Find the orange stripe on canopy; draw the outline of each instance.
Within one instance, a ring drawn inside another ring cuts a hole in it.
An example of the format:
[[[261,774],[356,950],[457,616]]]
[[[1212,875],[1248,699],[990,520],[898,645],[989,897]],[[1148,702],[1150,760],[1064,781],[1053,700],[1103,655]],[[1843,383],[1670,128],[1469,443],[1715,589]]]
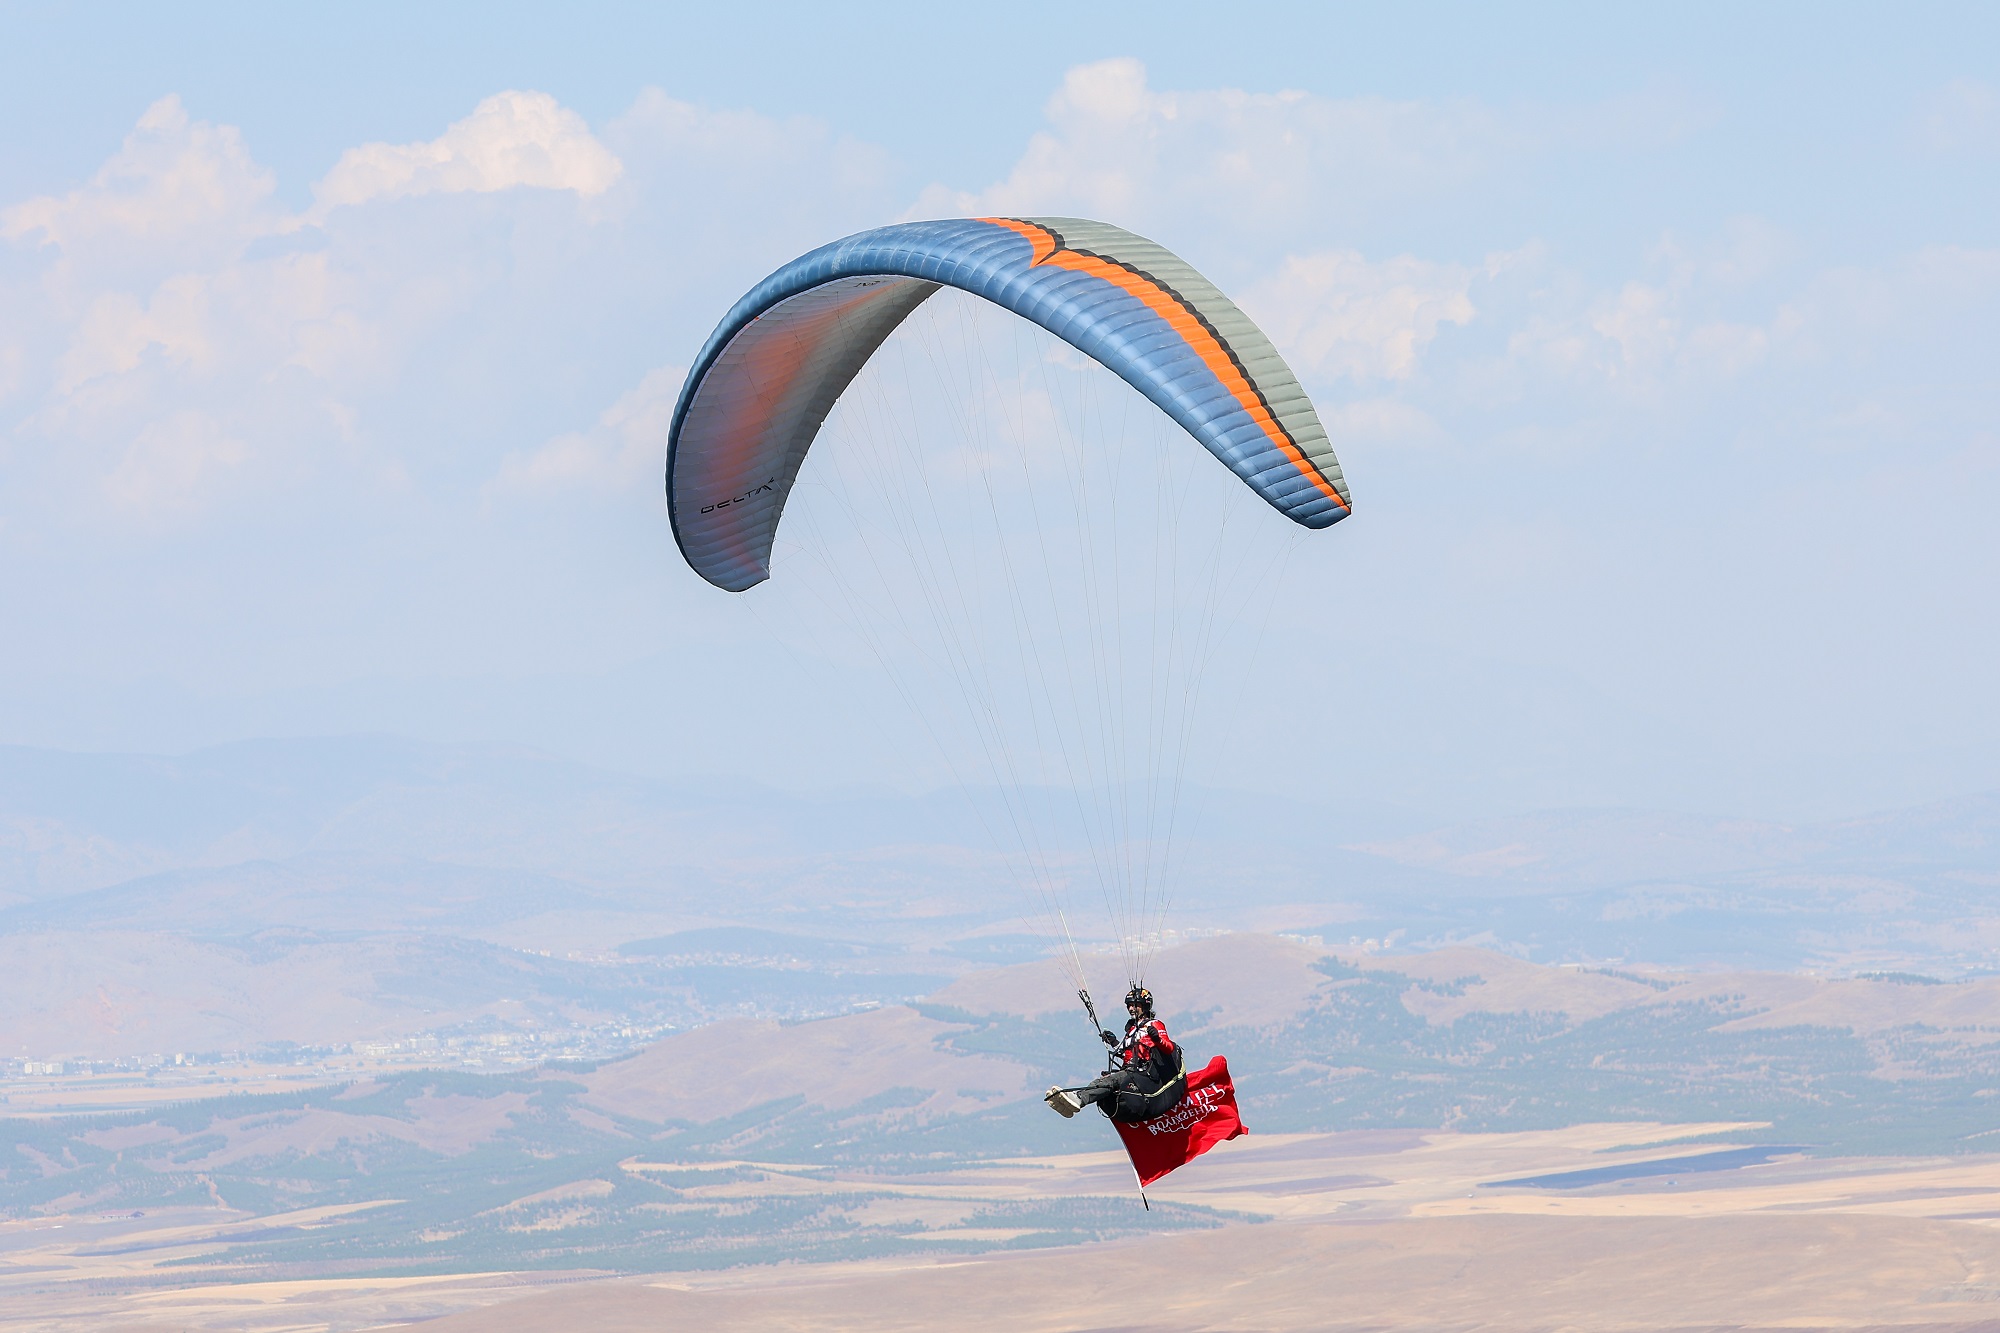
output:
[[[1029,240],[1035,248],[1031,268],[1046,263],[1108,281],[1141,301],[1178,333],[1298,471],[1326,497],[1347,512],[1352,508],[1285,431],[1225,347],[1180,299],[1148,275],[1097,256],[1061,247],[1047,228],[1009,218],[990,217],[977,220],[1011,230]]]

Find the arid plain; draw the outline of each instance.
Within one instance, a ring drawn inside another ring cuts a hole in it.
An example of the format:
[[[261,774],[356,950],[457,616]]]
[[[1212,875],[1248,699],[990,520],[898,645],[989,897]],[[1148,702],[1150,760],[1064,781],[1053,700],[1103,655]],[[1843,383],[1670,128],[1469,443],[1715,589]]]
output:
[[[1226,1227],[1059,1249],[824,1264],[778,1264],[656,1277],[620,1277],[587,1271],[226,1282],[149,1289],[131,1282],[210,1249],[229,1229],[313,1226],[307,1214],[246,1219],[192,1209],[140,1220],[77,1215],[6,1224],[0,1327],[272,1330],[386,1327],[415,1322],[442,1329],[926,1329],[966,1322],[1019,1330],[1115,1330],[1872,1328],[1959,1329],[2000,1326],[2000,1157],[1907,1160],[1814,1158],[1790,1153],[1756,1166],[1637,1176],[1574,1189],[1497,1184],[1527,1176],[1681,1159],[1760,1138],[1756,1126],[1611,1124],[1514,1134],[1367,1131],[1341,1134],[1256,1136],[1231,1144],[1152,1191],[1154,1201],[1209,1205],[1234,1215]],[[873,1212],[924,1221],[943,1248],[965,1236],[953,1222],[997,1203],[1064,1197],[1141,1207],[1116,1153],[996,1161],[981,1168],[894,1180],[798,1164],[750,1164],[750,1177],[707,1188],[711,1199],[868,1193]],[[1727,1138],[1692,1149],[1665,1141],[1720,1132]]]
[[[1768,1121],[1625,1119],[1487,1133],[1392,1124],[1330,1133],[1260,1132],[1221,1147],[1139,1197],[1105,1126],[1087,1118],[1062,1127],[1064,1151],[886,1162],[881,1145],[1035,1104],[1035,1074],[1015,1057],[962,1043],[1014,1029],[979,1026],[981,1014],[1029,1023],[1052,987],[1041,963],[969,975],[919,1007],[896,1006],[809,1023],[716,1023],[587,1072],[538,1071],[482,1092],[462,1080],[396,1102],[384,1091],[417,1075],[327,1087],[317,1100],[223,1102],[212,1116],[130,1113],[116,1127],[23,1149],[60,1182],[64,1152],[107,1151],[127,1175],[184,1177],[212,1194],[127,1209],[99,1178],[0,1228],[0,1329],[350,1330],[421,1322],[440,1329],[919,1329],[966,1322],[1023,1330],[1946,1328],[2000,1327],[2000,1161],[1960,1126],[1948,1152],[1847,1154]],[[1723,1033],[1677,1056],[1667,1080],[1753,1083],[1792,1048],[1755,1045],[1772,1034],[1842,1031],[1874,1059],[1868,1114],[1925,1116],[1918,1093],[1939,1077],[1908,1054],[1909,1033],[1962,1063],[1990,1047],[2000,981],[1938,985],[1749,974],[1623,974],[1536,966],[1474,949],[1341,961],[1301,942],[1238,934],[1176,949],[1159,962],[1160,985],[1228,1001],[1185,1028],[1191,1046],[1241,1051],[1375,996],[1424,1037],[1536,1014],[1545,1047],[1565,1024],[1622,1022],[1661,1029],[1697,1009]],[[709,1228],[737,1217],[797,1238],[797,1253],[681,1255],[665,1273],[594,1238],[617,1215]],[[410,1181],[379,1165],[400,1152],[430,1153],[450,1175],[494,1174],[498,1193],[407,1225],[369,1260],[369,1219],[408,1216]],[[625,1135],[536,1177],[526,1159],[483,1157],[554,1099],[574,1131]],[[246,1208],[240,1182],[300,1174],[302,1161],[352,1162],[339,1204]],[[519,1265],[416,1260],[396,1243],[447,1242],[474,1224],[539,1257]],[[804,1067],[823,1070],[794,1114],[824,1126],[825,1154],[758,1128],[759,1109],[787,1105]],[[1320,1051],[1310,1095],[1334,1101],[1379,1074]],[[1602,1048],[1589,1067],[1640,1066],[1658,1055],[1631,1046]],[[1854,1097],[1838,1072],[1802,1085],[1805,1102]],[[840,1237],[880,1239],[894,1251],[825,1260]],[[638,1124],[686,1125],[713,1119],[724,1128],[692,1146],[686,1130],[634,1131]],[[1557,1087],[1574,1072],[1553,1068],[1493,1096]],[[1420,1087],[1442,1067],[1411,1064],[1399,1074]],[[1279,1086],[1286,1071],[1271,1068],[1250,1091]],[[1469,1090],[1484,1066],[1465,1056]]]

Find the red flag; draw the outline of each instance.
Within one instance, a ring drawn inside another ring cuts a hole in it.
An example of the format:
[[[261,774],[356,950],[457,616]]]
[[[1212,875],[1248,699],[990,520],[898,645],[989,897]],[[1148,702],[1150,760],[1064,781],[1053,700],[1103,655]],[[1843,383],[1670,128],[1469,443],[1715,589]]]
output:
[[[1216,1056],[1204,1069],[1188,1077],[1186,1096],[1173,1110],[1152,1119],[1135,1122],[1114,1122],[1143,1188],[1220,1143],[1248,1132],[1240,1119],[1233,1085],[1224,1056]]]

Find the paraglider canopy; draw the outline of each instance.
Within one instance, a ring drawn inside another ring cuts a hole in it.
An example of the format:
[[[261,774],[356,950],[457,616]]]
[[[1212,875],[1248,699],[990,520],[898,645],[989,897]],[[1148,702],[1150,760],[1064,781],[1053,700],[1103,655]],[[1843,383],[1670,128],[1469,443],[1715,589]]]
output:
[[[1184,261],[1156,244],[1108,223],[1066,218],[979,218],[900,224],[858,234],[812,251],[773,273],[737,302],[698,354],[676,407],[669,436],[666,497],[678,546],[692,569],[720,588],[741,592],[769,578],[771,549],[785,504],[812,442],[841,394],[899,323],[943,285],[987,299],[1058,336],[1135,387],[1278,511],[1307,528],[1326,528],[1352,511],[1347,486],[1316,411],[1271,342],[1232,302]]]

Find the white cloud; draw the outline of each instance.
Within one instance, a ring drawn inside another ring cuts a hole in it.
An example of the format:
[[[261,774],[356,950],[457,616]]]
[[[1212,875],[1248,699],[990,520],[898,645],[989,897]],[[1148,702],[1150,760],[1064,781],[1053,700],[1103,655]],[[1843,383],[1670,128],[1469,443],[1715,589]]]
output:
[[[875,222],[891,212],[887,156],[816,123],[679,103],[649,90],[609,130],[616,153],[547,94],[510,92],[487,99],[428,144],[361,146],[341,157],[304,213],[287,210],[236,128],[198,121],[172,96],[153,105],[102,167],[74,190],[0,206],[0,521],[12,530],[164,537],[174,516],[199,514],[218,531],[279,505],[452,505],[469,520],[492,495],[511,489],[603,494],[657,470],[677,376],[650,377],[586,429],[556,433],[547,422],[599,418],[609,375],[629,375],[628,349],[662,336],[686,355],[741,286],[839,224]],[[437,205],[417,212],[382,205],[428,193]],[[612,206],[578,211],[566,199],[609,196]]]
[[[198,275],[182,274],[163,282],[144,303],[127,291],[108,292],[95,297],[77,324],[73,341],[60,360],[56,391],[67,395],[91,379],[133,371],[148,352],[156,350],[168,359],[194,369],[212,363],[216,352],[208,326],[208,284]]]
[[[1631,280],[1625,284],[1616,297],[1587,316],[1584,326],[1600,340],[1609,358],[1599,358],[1600,367],[1613,376],[1645,373],[1656,369],[1672,355],[1681,337],[1681,324],[1673,312],[1677,292]]]
[[[1687,333],[1681,349],[1681,362],[1696,373],[1718,380],[1733,379],[1749,371],[1764,361],[1770,350],[1771,335],[1764,327],[1724,321],[1714,321],[1696,326]]]
[[[1377,397],[1342,403],[1320,404],[1320,416],[1337,448],[1346,450],[1354,442],[1390,444],[1434,444],[1445,440],[1445,431],[1430,414],[1415,405],[1397,399]]]
[[[62,196],[40,196],[0,211],[0,238],[56,248],[66,260],[90,262],[113,271],[129,271],[136,263],[214,263],[285,224],[285,214],[274,202],[275,178],[255,163],[236,128],[191,121],[177,96],[168,96],[150,105],[119,150],[80,188]]]
[[[1421,350],[1434,339],[1440,324],[1466,325],[1476,314],[1469,293],[1473,275],[1467,268],[1404,256],[1372,263],[1355,251],[1330,251],[1287,258],[1275,275],[1245,291],[1243,307],[1269,335],[1298,372],[1307,377],[1345,377],[1358,382],[1407,379],[1414,375]]]
[[[1519,367],[1538,369],[1564,379],[1593,381],[1644,401],[1653,401],[1670,380],[1684,388],[1694,383],[1716,384],[1739,376],[1763,362],[1771,350],[1772,330],[1765,324],[1710,317],[1703,312],[1710,306],[1698,284],[1700,269],[1684,264],[1663,282],[1626,281],[1615,293],[1598,293],[1580,310],[1564,310],[1551,302],[1525,313],[1507,340],[1508,358]]]
[[[1467,98],[1398,100],[1377,96],[1331,97],[1300,91],[1254,92],[1233,88],[1163,91],[1152,88],[1143,62],[1122,56],[1073,67],[1044,107],[1047,128],[1033,136],[1005,179],[971,190],[936,183],[924,191],[907,216],[928,217],[968,213],[1076,213],[1118,221],[1139,230],[1217,225],[1233,241],[1273,233],[1324,235],[1330,226],[1379,223],[1387,209],[1429,205],[1448,193],[1517,180],[1524,165],[1557,151],[1629,155],[1675,144],[1720,120],[1720,104],[1671,85],[1653,84],[1589,106],[1518,105],[1501,110]]]
[[[969,192],[935,185],[923,192],[911,216],[969,213],[1070,213],[1112,219],[1135,229],[1184,233],[1204,223],[1235,239],[1266,232],[1309,232],[1391,195],[1419,194],[1490,174],[1528,146],[1520,131],[1474,103],[1443,104],[1375,98],[1331,99],[1298,92],[1252,93],[1234,89],[1164,92],[1150,89],[1142,62],[1123,57],[1072,68],[1045,110],[1051,128],[1035,135],[1004,181]]]
[[[1649,272],[1608,291],[1591,289],[1577,274],[1550,265],[1526,274],[1527,283],[1481,291],[1482,322],[1504,331],[1504,347],[1449,368],[1443,377],[1483,411],[1532,406],[1540,420],[1514,424],[1513,436],[1560,437],[1563,421],[1587,421],[1591,439],[1643,431],[1729,405],[1717,433],[1731,439],[1818,441],[1947,439],[1977,417],[1978,394],[1936,394],[1929,386],[1939,382],[1975,383],[2000,329],[2000,251],[1935,245],[1878,265],[1848,266],[1802,275],[1774,291],[1777,266],[1763,257],[1783,250],[1753,238],[1747,249],[1737,239],[1690,254],[1671,244],[1654,249]]]
[[[106,493],[117,508],[140,517],[157,521],[185,515],[199,508],[204,488],[214,482],[219,474],[242,464],[250,457],[246,443],[230,435],[218,420],[198,411],[183,411],[146,425],[105,480]]]
[[[546,497],[577,489],[618,490],[641,484],[663,466],[665,440],[675,404],[687,372],[683,366],[656,368],[603,412],[591,430],[564,433],[531,452],[510,454],[486,488],[488,496]]]
[[[380,200],[435,193],[494,192],[519,187],[572,191],[583,196],[601,195],[621,176],[623,164],[592,134],[582,118],[543,92],[506,91],[483,100],[470,116],[451,125],[444,134],[429,142],[399,145],[373,143],[348,150],[315,188],[314,218],[324,218],[331,210]]]
[[[230,477],[235,498],[329,480],[329,466],[367,487],[394,470],[393,461],[339,452],[353,437],[360,393],[436,322],[416,316],[436,262],[421,259],[419,274],[368,272],[394,245],[367,252],[358,265],[276,202],[274,178],[253,160],[237,129],[196,121],[171,96],[150,107],[120,148],[82,188],[29,200],[0,212],[0,224],[24,262],[5,317],[34,356],[7,358],[14,464],[35,471],[36,525],[54,531],[74,522],[93,533],[138,518],[137,532],[160,532],[178,518],[209,512]]]
[[[22,288],[11,314],[50,354],[38,421],[60,426],[87,397],[99,406],[130,400],[113,383],[156,364],[171,377],[210,381],[233,370],[280,365],[296,353],[297,335],[328,315],[338,296],[324,253],[291,253],[253,259],[253,248],[295,229],[298,221],[274,201],[274,179],[252,159],[237,129],[192,120],[175,96],[151,105],[116,154],[81,188],[65,195],[34,198],[0,212],[0,233],[45,260],[38,289]]]

